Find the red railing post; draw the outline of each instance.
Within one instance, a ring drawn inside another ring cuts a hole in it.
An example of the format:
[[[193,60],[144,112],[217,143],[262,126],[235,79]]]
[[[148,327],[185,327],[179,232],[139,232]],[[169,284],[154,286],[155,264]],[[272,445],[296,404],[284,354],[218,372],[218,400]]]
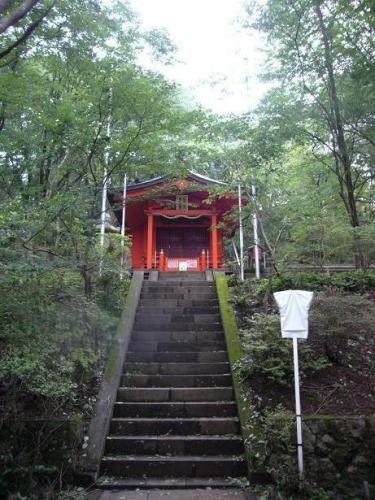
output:
[[[159,267],[160,271],[164,271],[165,269],[165,258],[163,249],[161,249],[160,252],[159,263]]]
[[[207,264],[206,253],[204,249],[203,249],[201,253],[200,262],[200,270],[206,270],[207,268]]]

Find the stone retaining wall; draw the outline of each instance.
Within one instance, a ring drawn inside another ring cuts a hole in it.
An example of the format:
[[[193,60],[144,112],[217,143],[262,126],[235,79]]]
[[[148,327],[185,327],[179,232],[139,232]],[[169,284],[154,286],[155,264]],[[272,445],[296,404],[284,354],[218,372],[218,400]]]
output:
[[[306,478],[324,488],[334,489],[342,494],[346,494],[345,498],[351,498],[350,494],[360,494],[365,480],[369,483],[371,491],[375,499],[375,416],[367,417],[312,416],[304,416],[303,424],[304,455]],[[274,416],[268,419],[268,425],[269,433],[268,437],[269,453],[267,463],[267,468],[276,470],[283,463],[295,464],[296,460],[295,435],[295,421],[293,416]],[[285,437],[284,443],[271,438],[279,435]],[[290,438],[290,446],[286,445],[288,434]]]
[[[79,449],[80,449],[84,432],[84,422],[78,416],[69,419],[31,420],[18,420],[15,425],[12,421],[2,423],[0,427],[0,498],[5,498],[16,491],[20,493],[26,493],[42,486],[61,482],[71,482],[73,478]]]

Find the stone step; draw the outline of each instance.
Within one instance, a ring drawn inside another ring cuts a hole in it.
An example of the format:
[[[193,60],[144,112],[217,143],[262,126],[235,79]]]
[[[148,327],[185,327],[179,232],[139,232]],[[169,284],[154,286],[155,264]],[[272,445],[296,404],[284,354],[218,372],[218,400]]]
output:
[[[205,323],[221,323],[221,318],[220,314],[216,313],[212,313],[209,311],[199,314],[173,314],[170,320],[172,323],[179,322],[184,322]]]
[[[159,294],[163,293],[170,294],[168,293],[183,294],[189,294],[193,293],[202,294],[208,294],[212,295],[216,297],[216,288],[213,286],[198,286],[185,284],[181,286],[176,286],[172,284],[168,285],[155,287],[147,286],[149,287],[142,287],[141,293],[148,294]]]
[[[135,455],[113,456],[108,455],[103,457],[101,467],[101,473],[117,476],[130,477],[208,477],[216,476],[228,477],[237,477],[246,473],[246,465],[243,456],[221,456],[219,455],[210,457],[196,456],[139,456]]]
[[[158,278],[159,282],[162,281],[167,281],[169,280],[185,282],[186,281],[206,281],[206,275],[204,271],[165,271],[159,271]]]
[[[196,388],[137,388],[119,387],[117,394],[117,401],[128,402],[156,402],[160,401],[171,402],[178,401],[182,402],[205,401],[232,401],[234,397],[233,387],[224,387],[204,388],[200,387]]]
[[[139,352],[127,351],[126,362],[141,362],[150,363],[154,362],[163,363],[175,362],[180,363],[206,363],[227,362],[228,358],[227,353],[224,349],[223,351],[205,352],[152,352],[145,352],[137,351]]]
[[[166,293],[172,292],[173,293],[184,293],[187,291],[196,291],[199,293],[204,293],[208,292],[212,293],[216,293],[216,286],[204,283],[173,283],[157,284],[157,282],[149,282],[142,287],[142,292],[159,293],[161,292]]]
[[[136,342],[131,339],[129,346],[129,351],[154,352],[178,352],[211,351],[221,351],[226,350],[226,346],[225,342],[215,341],[203,341],[198,343],[186,342],[143,341]]]
[[[195,494],[200,491],[199,488],[203,489],[202,494],[204,495],[208,488],[212,493],[213,488],[218,488],[226,490],[233,491],[233,479],[224,477],[212,478],[131,478],[133,479],[118,478],[102,475],[97,481],[95,486],[100,489],[111,490],[147,490],[157,489],[164,490],[192,490],[192,496],[189,498],[194,498]],[[166,491],[167,499],[169,495],[170,500],[178,500],[179,496],[179,492],[177,491],[174,498],[170,496],[168,491]],[[246,500],[256,500],[256,497],[246,494]],[[238,496],[226,496],[226,500],[234,499]],[[235,490],[239,492],[240,490]]]
[[[153,417],[168,418],[208,417],[224,417],[237,415],[237,408],[234,401],[207,401],[203,402],[140,402],[115,402],[113,417],[142,417],[149,418]]]
[[[151,315],[149,310],[147,317],[144,316],[144,311],[137,311],[136,318],[136,322],[144,322],[148,319],[158,323],[200,323],[221,323],[221,316],[217,313],[206,312],[201,314],[192,314],[176,313],[174,309],[173,312],[169,314],[163,313],[156,311]]]
[[[240,429],[239,422],[237,417],[203,417],[199,418],[135,418],[112,418],[110,425],[110,434],[121,435],[129,434],[132,435],[163,435],[167,434],[180,435],[205,435],[240,434]]]
[[[179,284],[173,283],[166,283],[161,286],[155,286],[151,285],[143,286],[141,290],[142,293],[157,293],[164,292],[181,293],[197,291],[197,293],[211,293],[216,294],[216,287],[212,285],[206,284],[204,286],[200,286],[193,283],[189,284],[190,283],[183,283]]]
[[[161,293],[141,292],[140,298],[141,302],[144,300],[157,300],[161,301],[174,300],[193,300],[195,301],[200,300],[204,301],[217,300],[216,295],[210,292],[208,293],[202,293],[204,292],[199,293],[192,291],[191,293],[185,292],[186,293],[176,292]]]
[[[175,363],[161,362],[157,363],[143,362],[145,363],[127,362],[124,365],[124,373],[137,374],[180,374],[184,375],[191,374],[209,374],[230,373],[230,367],[228,362],[216,363],[199,363],[195,362],[191,363],[180,363],[182,362]]]
[[[165,283],[156,285],[155,283],[149,282],[142,287],[141,292],[148,293],[158,293],[163,292],[170,293],[168,292],[177,293],[181,293],[197,291],[197,293],[211,293],[216,294],[216,288],[213,284],[201,283],[203,284],[187,283]]]
[[[150,316],[153,315],[157,316],[164,315],[201,315],[218,314],[220,318],[218,305],[214,305],[203,307],[199,306],[191,307],[175,306],[177,307],[157,307],[145,305],[141,302],[137,310],[137,317],[146,314]]]
[[[125,449],[127,454],[148,455],[152,454],[161,455],[218,455],[233,455],[242,454],[244,450],[242,437],[238,436],[135,436],[109,436],[106,441],[105,453],[112,455],[124,453]]]
[[[204,299],[198,300],[194,298],[182,299],[172,298],[168,299],[150,298],[143,298],[139,303],[139,307],[158,307],[163,308],[176,307],[174,308],[180,307],[184,308],[189,307],[202,307],[206,308],[213,307],[218,307],[217,298],[209,299]]]
[[[152,341],[167,342],[191,342],[196,343],[210,341],[224,341],[224,335],[222,331],[173,331],[167,331],[157,330],[153,331],[137,330],[133,332],[131,339],[134,342]]]
[[[123,375],[121,378],[121,385],[129,387],[147,387],[151,388],[156,387],[215,387],[229,386],[232,382],[231,373],[221,374],[210,375],[206,374],[202,375],[149,375],[145,374],[141,375]]]
[[[187,280],[177,280],[170,283],[163,281],[164,282],[156,281],[148,281],[143,283],[143,287],[154,288],[162,288],[168,286],[174,286],[172,287],[180,286],[184,287],[187,286],[208,287],[212,288],[216,286],[215,285],[214,282]]]
[[[133,328],[133,332],[142,331],[153,331],[176,332],[183,331],[181,332],[200,331],[222,331],[222,327],[221,322],[204,323],[202,324],[192,322],[190,323],[185,322],[159,321],[155,320],[152,317],[141,320],[136,320]]]

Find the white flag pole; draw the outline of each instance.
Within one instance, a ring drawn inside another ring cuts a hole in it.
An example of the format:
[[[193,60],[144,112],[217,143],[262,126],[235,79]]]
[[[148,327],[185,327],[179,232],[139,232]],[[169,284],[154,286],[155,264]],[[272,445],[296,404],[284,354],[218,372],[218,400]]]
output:
[[[254,242],[254,249],[255,271],[255,275],[256,279],[260,279],[260,270],[259,247],[258,224],[258,222],[255,207],[255,202],[256,190],[255,185],[252,185],[252,193],[254,206],[253,219]]]
[[[294,370],[295,392],[296,423],[297,435],[297,445],[298,463],[299,477],[302,481],[304,473],[303,452],[302,424],[302,422],[300,396],[299,372],[298,351],[298,341],[297,337],[293,337],[293,350]]]
[[[243,256],[244,250],[243,234],[242,213],[242,199],[241,190],[241,186],[239,183],[238,188],[238,196],[239,218],[239,226],[240,248],[240,277],[241,281],[244,281],[244,254]]]
[[[102,193],[101,214],[100,239],[100,243],[101,249],[104,245],[105,231],[106,213],[106,209],[107,187],[107,167],[104,167],[102,186]]]
[[[106,210],[107,204],[107,199],[108,177],[109,153],[109,144],[111,131],[110,124],[110,118],[109,116],[107,126],[107,133],[106,137],[107,143],[105,147],[104,154],[104,167],[102,189],[101,219],[100,236],[100,245],[102,252],[104,247],[105,237]],[[99,276],[102,272],[103,260],[103,254],[100,259],[99,268]]]
[[[124,238],[125,236],[126,218],[126,207],[127,185],[127,176],[125,173],[124,177],[123,188],[122,214],[121,233],[121,263],[120,280],[124,279],[123,278],[123,271],[125,259],[125,242]]]
[[[240,257],[239,257],[236,245],[234,239],[232,238],[231,240],[233,249],[234,251],[235,256],[238,266],[240,266]]]

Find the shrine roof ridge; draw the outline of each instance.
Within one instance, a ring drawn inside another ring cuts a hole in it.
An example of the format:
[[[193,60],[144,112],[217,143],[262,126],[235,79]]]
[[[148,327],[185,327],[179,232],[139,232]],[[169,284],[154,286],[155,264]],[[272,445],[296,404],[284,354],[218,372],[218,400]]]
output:
[[[139,182],[132,182],[127,185],[127,190],[130,191],[139,189],[159,184],[164,180],[166,180],[172,177],[172,175],[163,175],[151,179]],[[208,177],[191,171],[185,178],[191,178],[196,181],[205,184],[212,183],[210,184],[215,184],[224,186],[228,183],[214,179]],[[111,188],[111,191],[118,189],[121,187],[115,188]]]

